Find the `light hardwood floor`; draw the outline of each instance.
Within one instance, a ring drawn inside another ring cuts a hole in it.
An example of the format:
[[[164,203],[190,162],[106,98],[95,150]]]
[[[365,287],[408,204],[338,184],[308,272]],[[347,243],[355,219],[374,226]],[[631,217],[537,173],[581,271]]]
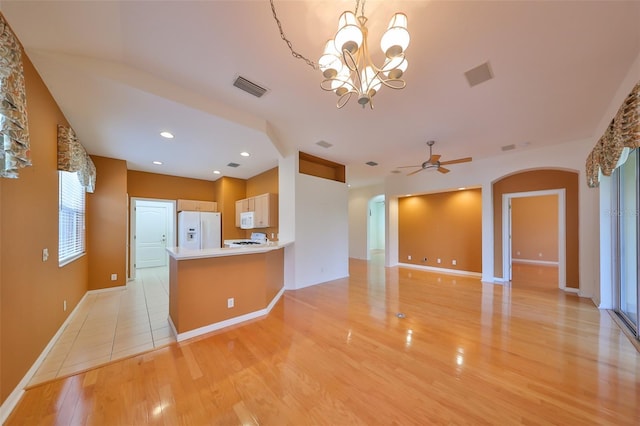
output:
[[[476,279],[401,268],[383,268],[380,261],[350,261],[350,278],[286,293],[269,316],[219,332],[112,363],[84,373],[31,388],[7,421],[7,425],[26,424],[165,424],[276,425],[481,424],[638,425],[640,417],[640,356],[606,312],[598,311],[592,302],[533,281],[506,286],[483,284]]]

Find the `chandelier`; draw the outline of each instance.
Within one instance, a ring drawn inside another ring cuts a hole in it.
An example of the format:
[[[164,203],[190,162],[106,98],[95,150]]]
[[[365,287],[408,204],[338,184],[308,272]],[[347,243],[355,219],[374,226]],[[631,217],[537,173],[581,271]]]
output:
[[[380,46],[386,57],[381,67],[374,65],[369,54],[367,20],[364,14],[364,0],[360,9],[360,0],[356,0],[356,12],[344,11],[339,18],[338,30],[334,38],[327,41],[323,53],[318,62],[319,67],[325,78],[320,85],[323,90],[335,92],[338,97],[337,107],[342,108],[354,95],[363,109],[368,103],[373,110],[373,98],[383,85],[393,89],[403,89],[407,83],[401,78],[406,70],[408,65],[405,52],[409,44],[410,38],[407,28],[407,16],[403,13],[396,13],[392,16],[387,29],[380,40]]]

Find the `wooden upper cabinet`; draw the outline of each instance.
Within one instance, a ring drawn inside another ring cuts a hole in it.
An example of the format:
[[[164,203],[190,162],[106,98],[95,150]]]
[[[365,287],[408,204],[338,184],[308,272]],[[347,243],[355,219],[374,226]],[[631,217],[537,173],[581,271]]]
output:
[[[217,212],[217,203],[212,201],[205,201],[191,200],[177,199],[177,211],[192,211],[213,212]]]
[[[267,193],[255,197],[255,209],[254,226],[257,228],[265,228],[275,226],[277,226],[277,208],[278,206],[276,194]]]
[[[240,227],[240,213],[254,211],[254,228],[265,228],[275,226],[277,226],[277,209],[278,205],[277,198],[277,194],[266,193],[261,195],[236,201],[236,227]]]

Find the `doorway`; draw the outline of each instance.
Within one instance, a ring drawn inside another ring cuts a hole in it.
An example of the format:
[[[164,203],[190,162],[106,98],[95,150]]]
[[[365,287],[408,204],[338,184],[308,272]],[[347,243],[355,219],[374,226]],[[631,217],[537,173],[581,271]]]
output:
[[[385,196],[381,194],[370,199],[368,205],[368,233],[367,259],[371,259],[372,254],[379,254],[384,253],[385,247]]]
[[[550,190],[503,194],[502,208],[503,223],[503,277],[506,282],[512,281],[514,262],[520,265],[536,265],[542,267],[557,267],[557,276],[558,288],[566,290],[566,212],[565,189]],[[525,226],[520,225],[524,220]]]
[[[158,267],[164,267],[168,265],[168,254],[165,248],[176,245],[175,231],[176,227],[176,205],[174,200],[160,200],[131,198],[131,227],[130,244],[131,250],[130,267],[131,278],[135,279],[136,269]]]

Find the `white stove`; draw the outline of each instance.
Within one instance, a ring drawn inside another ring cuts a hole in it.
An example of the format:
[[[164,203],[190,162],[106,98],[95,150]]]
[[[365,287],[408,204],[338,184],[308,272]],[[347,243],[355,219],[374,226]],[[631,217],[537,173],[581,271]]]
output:
[[[265,233],[253,232],[250,239],[236,239],[224,240],[224,247],[243,247],[261,245],[266,244],[267,240]]]

